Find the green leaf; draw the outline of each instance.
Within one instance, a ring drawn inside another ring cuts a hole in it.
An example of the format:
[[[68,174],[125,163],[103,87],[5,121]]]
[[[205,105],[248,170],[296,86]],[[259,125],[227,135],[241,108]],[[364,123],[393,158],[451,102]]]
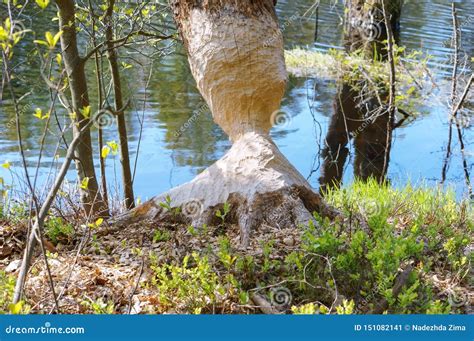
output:
[[[49,47],[53,46],[53,48],[55,44],[54,43],[54,38],[51,32],[47,31],[45,34],[45,37]]]
[[[21,302],[19,302],[15,304],[10,304],[9,307],[9,312],[14,315],[16,315],[20,314],[22,309],[23,303],[23,302],[19,301]]]
[[[111,150],[109,146],[103,146],[101,152],[101,157],[104,159],[106,159],[109,154]]]
[[[118,153],[118,145],[116,141],[110,141],[108,142],[107,143],[107,144],[111,149],[113,155],[117,155]]]
[[[91,111],[91,107],[90,105],[88,106],[83,107],[85,108],[80,109],[80,111],[85,118],[89,118],[90,116]]]
[[[59,66],[62,64],[62,55],[58,53],[56,56],[56,60]]]
[[[9,170],[11,167],[11,165],[9,161],[5,161],[1,166],[6,169]]]
[[[43,118],[42,117],[42,110],[40,108],[36,108],[35,110],[35,114],[34,112],[33,116],[38,118],[39,119]]]
[[[39,118],[37,119],[43,120],[49,118],[50,116],[49,112],[43,115],[42,110],[40,108],[36,108],[34,113],[33,116]]]
[[[88,189],[89,179],[90,181],[89,177],[86,177],[82,179],[80,186],[81,189],[86,190]]]
[[[49,4],[50,0],[35,0],[37,5],[42,9],[46,9]]]

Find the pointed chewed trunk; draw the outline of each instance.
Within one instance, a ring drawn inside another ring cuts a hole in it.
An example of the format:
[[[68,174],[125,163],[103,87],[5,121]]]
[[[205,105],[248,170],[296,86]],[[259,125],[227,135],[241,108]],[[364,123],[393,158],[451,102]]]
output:
[[[228,135],[232,141],[236,141],[246,133],[255,132],[267,135],[272,125],[272,114],[278,110],[286,87],[287,74],[284,60],[282,35],[279,28],[273,6],[273,0],[263,0],[255,1],[210,0],[206,1],[174,1],[175,17],[188,53],[191,70],[201,93],[210,107],[214,120]]]
[[[206,224],[220,223],[215,212],[230,208],[225,221],[240,225],[242,242],[247,245],[252,230],[265,223],[284,228],[306,223],[312,219],[312,212],[317,211],[324,215],[332,216],[337,214],[325,205],[319,196],[313,192],[308,182],[288,161],[270,138],[269,131],[277,117],[287,80],[287,75],[283,51],[283,40],[275,12],[273,0],[210,0],[204,1],[178,0],[173,2],[175,18],[187,51],[191,69],[200,91],[210,108],[215,121],[227,134],[234,144],[227,154],[191,181],[154,198],[120,219],[125,221],[146,219],[163,220],[176,216],[176,210],[169,207],[178,208],[180,219],[197,227]]]

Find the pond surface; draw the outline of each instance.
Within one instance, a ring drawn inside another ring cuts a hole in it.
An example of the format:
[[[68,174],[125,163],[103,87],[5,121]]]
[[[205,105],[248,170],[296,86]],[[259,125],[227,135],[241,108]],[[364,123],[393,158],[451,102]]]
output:
[[[189,180],[224,154],[231,146],[226,136],[213,122],[196,87],[181,49],[177,48],[177,52],[151,60],[135,58],[142,65],[126,70],[123,78],[128,91],[132,109],[128,113],[128,126],[133,161],[139,150],[134,181],[135,194],[143,200]],[[314,78],[297,78],[291,77],[282,110],[292,117],[287,124],[273,128],[272,134],[277,144],[286,156],[316,189],[320,186],[321,169],[325,167],[326,136],[335,114],[335,101],[338,95],[337,81]],[[422,114],[394,130],[389,167],[387,176],[395,186],[402,186],[409,182],[416,184],[425,183],[433,187],[440,182],[448,136],[448,119],[449,107],[446,99],[440,97],[439,101],[427,102],[413,110]],[[400,44],[410,49],[422,50],[433,57],[429,64],[437,81],[449,80],[450,72],[449,60],[452,50],[444,44],[452,35],[451,1],[412,1],[407,2],[402,14]],[[288,48],[300,46],[322,50],[341,48],[343,7],[330,1],[322,1],[318,15],[317,39],[315,43],[316,13],[310,10],[313,0],[279,0],[278,10]],[[18,189],[24,188],[20,161],[13,124],[14,112],[6,99],[0,106],[0,161],[10,161]],[[35,89],[22,117],[27,159],[32,168],[36,163],[40,140],[44,127],[32,114],[36,106],[47,110],[50,99],[46,92]],[[29,54],[31,43],[26,42],[17,53],[16,62],[23,63],[24,78],[16,80],[15,86],[20,93],[25,93],[41,82],[39,78],[37,57]],[[457,1],[462,32],[463,52],[474,57],[474,2],[470,0]],[[466,197],[467,190],[458,139],[453,138],[453,155],[449,163],[446,183],[455,188],[458,197]],[[57,167],[56,154],[56,138],[50,135],[41,164],[38,183],[43,184],[47,181],[51,168]],[[356,148],[350,142],[346,145],[348,154],[340,166],[343,184],[352,181],[360,162]],[[469,172],[472,168],[473,134],[470,117],[463,130],[463,135]],[[109,159],[107,165],[110,185],[116,189],[120,180],[119,160]],[[49,18],[36,17],[32,21],[33,26],[44,27],[52,25]],[[114,140],[115,125],[105,130],[106,140]],[[12,181],[10,172],[2,168],[0,174],[7,184]],[[183,134],[175,134],[185,123],[187,128]],[[91,85],[90,94],[94,97],[95,86]],[[73,169],[68,177],[73,181],[75,177]],[[472,110],[466,110],[463,115],[471,116]],[[56,31],[53,26],[47,30]],[[468,108],[473,108],[470,102]]]

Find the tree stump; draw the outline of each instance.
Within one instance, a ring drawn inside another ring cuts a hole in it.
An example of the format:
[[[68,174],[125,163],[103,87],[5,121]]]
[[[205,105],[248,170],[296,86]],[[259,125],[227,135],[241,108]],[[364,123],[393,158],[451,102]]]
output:
[[[277,117],[287,80],[282,34],[279,28],[272,0],[251,1],[215,0],[200,1],[181,0],[174,1],[175,19],[187,51],[191,70],[200,91],[210,108],[215,121],[229,137],[233,144],[227,154],[191,181],[154,198],[119,218],[119,221],[150,219],[160,221],[176,218],[177,210],[164,208],[160,204],[168,200],[170,207],[179,208],[179,219],[195,226],[219,223],[215,213],[226,205],[230,207],[227,221],[237,223],[241,230],[241,240],[244,245],[248,244],[251,231],[263,223],[284,227],[306,224],[313,218],[312,212],[317,211],[324,215],[335,216],[335,211],[327,207],[305,179],[282,154],[270,137],[269,132]]]

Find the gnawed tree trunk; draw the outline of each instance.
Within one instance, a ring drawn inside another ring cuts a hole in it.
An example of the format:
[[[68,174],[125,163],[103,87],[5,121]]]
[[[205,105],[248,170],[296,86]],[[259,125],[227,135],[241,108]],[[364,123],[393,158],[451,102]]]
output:
[[[273,0],[243,1],[226,0],[202,1],[181,0],[173,2],[176,21],[188,53],[190,66],[199,88],[210,108],[214,119],[230,137],[233,145],[226,155],[190,182],[152,199],[118,220],[128,222],[147,218],[159,220],[170,218],[174,215],[160,205],[169,195],[171,206],[181,208],[181,218],[197,227],[203,224],[213,224],[216,220],[216,212],[227,202],[231,208],[227,222],[239,223],[241,231],[241,238],[244,245],[248,243],[251,231],[263,223],[284,227],[290,227],[300,223],[304,224],[311,220],[313,210],[332,217],[336,213],[326,206],[318,195],[314,193],[305,178],[290,164],[270,138],[269,132],[279,108],[286,87],[287,75],[283,54],[283,39],[276,17]]]
[[[72,0],[56,0],[58,11],[59,25],[63,33],[60,39],[64,63],[68,78],[72,102],[71,103],[70,114],[74,113],[74,120],[73,131],[74,137],[79,136],[79,132],[88,124],[89,119],[85,118],[81,111],[90,104],[89,100],[87,82],[84,67],[84,62],[81,58],[78,51],[75,18],[75,2]],[[79,182],[88,184],[81,189],[81,201],[87,215],[100,215],[104,216],[108,214],[108,210],[98,189],[98,185],[94,166],[92,145],[90,132],[82,133],[81,139],[75,151],[75,162],[78,174]]]

